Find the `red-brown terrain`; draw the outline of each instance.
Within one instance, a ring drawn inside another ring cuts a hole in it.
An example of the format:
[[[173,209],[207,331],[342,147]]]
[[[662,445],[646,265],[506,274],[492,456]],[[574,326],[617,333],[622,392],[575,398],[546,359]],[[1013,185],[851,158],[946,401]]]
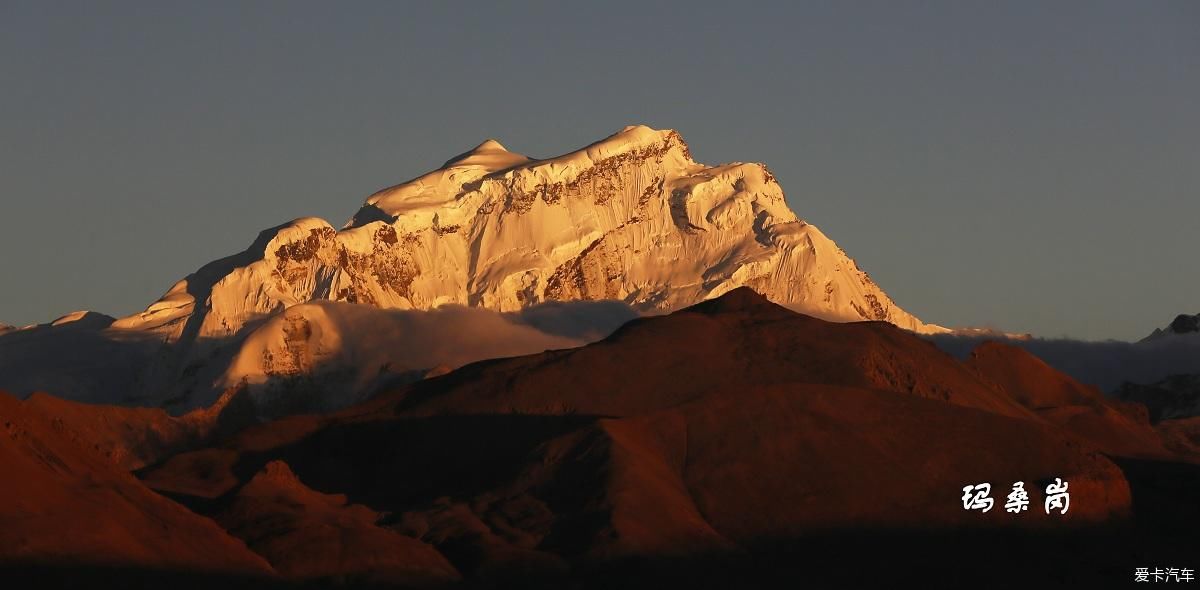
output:
[[[253,584],[263,574],[280,584],[484,585],[730,587],[776,583],[859,586],[870,583],[1079,585],[1130,581],[1134,567],[1194,563],[1200,471],[1187,428],[1153,428],[1142,407],[1108,400],[1017,348],[987,343],[961,363],[920,338],[884,322],[829,323],[778,307],[747,289],[668,315],[634,320],[601,342],[586,347],[478,363],[380,395],[362,405],[329,416],[295,416],[245,429],[216,443],[211,425],[199,435],[178,434],[200,418],[172,418],[150,411],[83,406],[42,398],[21,403],[0,395],[7,431],[0,454],[6,478],[0,510],[0,554],[9,564],[86,563],[185,571],[202,568]],[[995,507],[987,513],[962,508],[962,487],[990,481]],[[1046,514],[1043,489],[1057,478],[1070,482],[1070,511]],[[1030,509],[1017,515],[1004,511],[1005,496],[1018,480],[1030,491]]]
[[[147,567],[231,573],[267,574],[271,572],[270,564],[216,524],[147,489],[134,476],[113,462],[113,457],[79,443],[78,432],[37,410],[40,403],[22,403],[7,395],[0,395],[0,417],[3,427],[0,449],[3,483],[0,487],[0,562],[7,564],[64,563]]]

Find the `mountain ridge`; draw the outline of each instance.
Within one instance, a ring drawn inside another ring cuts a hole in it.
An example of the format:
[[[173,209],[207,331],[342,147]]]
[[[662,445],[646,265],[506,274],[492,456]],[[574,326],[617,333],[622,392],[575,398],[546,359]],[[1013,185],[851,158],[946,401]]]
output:
[[[1157,328],[1149,335],[1141,340],[1146,341],[1153,340],[1165,337],[1200,333],[1200,314],[1191,315],[1185,314],[1178,314],[1172,322],[1165,327],[1161,328]]]

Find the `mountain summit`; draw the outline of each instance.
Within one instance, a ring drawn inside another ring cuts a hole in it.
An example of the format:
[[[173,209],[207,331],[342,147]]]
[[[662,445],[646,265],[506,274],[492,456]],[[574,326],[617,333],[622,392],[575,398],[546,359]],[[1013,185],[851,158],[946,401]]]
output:
[[[447,161],[441,169],[477,166],[492,171],[505,169],[531,160],[528,157],[508,151],[500,142],[494,139],[487,139],[476,147]]]

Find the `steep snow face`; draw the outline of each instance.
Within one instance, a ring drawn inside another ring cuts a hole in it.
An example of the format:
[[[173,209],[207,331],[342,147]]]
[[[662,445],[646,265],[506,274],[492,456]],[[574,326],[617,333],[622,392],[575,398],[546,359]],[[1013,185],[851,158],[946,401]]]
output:
[[[144,312],[118,321],[114,327],[159,330],[171,338],[222,338],[238,333],[249,323],[305,301],[324,300],[364,303],[383,308],[429,309],[448,303],[510,311],[548,301],[618,299],[645,313],[665,313],[747,285],[779,303],[827,317],[849,320],[883,320],[917,332],[941,331],[900,309],[841,249],[815,227],[797,218],[785,203],[783,191],[765,165],[738,163],[710,167],[695,163],[679,134],[635,125],[584,148],[556,158],[536,160],[510,152],[493,139],[447,162],[442,168],[372,195],[341,231],[323,220],[307,217],[264,232],[247,252],[212,264],[184,280]]]

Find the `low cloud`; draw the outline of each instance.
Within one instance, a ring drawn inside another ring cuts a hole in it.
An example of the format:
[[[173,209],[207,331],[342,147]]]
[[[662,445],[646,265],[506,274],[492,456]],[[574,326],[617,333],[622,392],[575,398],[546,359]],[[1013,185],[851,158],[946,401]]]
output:
[[[344,346],[359,358],[347,360],[368,362],[368,358],[387,359],[394,368],[427,368],[440,365],[453,368],[479,360],[536,353],[549,349],[573,348],[602,338],[636,315],[626,306],[615,302],[541,305],[512,313],[500,313],[480,308],[445,306],[429,311],[401,310],[384,310],[360,305],[319,303],[340,334]]]
[[[341,407],[390,383],[419,378],[431,369],[455,368],[476,361],[580,346],[604,338],[638,313],[619,301],[552,302],[509,313],[458,306],[446,306],[429,311],[382,309],[370,306],[322,301],[294,306],[261,322],[244,336],[205,345],[207,353],[196,357],[149,335],[79,322],[0,334],[0,388],[21,397],[40,390],[63,398],[96,403],[151,405],[170,399],[179,401],[169,409],[178,412],[212,404],[226,388],[244,381],[274,390],[266,394],[307,396],[313,408]],[[186,372],[180,373],[185,363],[173,362],[187,354]],[[312,396],[327,398],[328,406]],[[148,382],[147,376],[162,377]]]
[[[432,310],[389,310],[347,303],[315,302],[292,307],[264,323],[248,336],[204,403],[210,403],[223,390],[244,382],[249,385],[259,410],[265,415],[338,409],[362,400],[379,391],[421,378],[429,371],[453,369],[476,361],[538,353],[548,350],[574,348],[603,338],[637,314],[620,302],[578,302],[541,305],[510,313],[459,306],[445,306]]]
[[[620,301],[607,300],[599,301],[549,302],[504,315],[516,323],[529,326],[547,334],[565,337],[587,342],[598,340],[610,334],[623,324],[637,317],[638,313],[628,305]]]
[[[1002,340],[1007,343],[1024,349],[1040,358],[1048,364],[1082,382],[1094,385],[1106,392],[1111,392],[1124,382],[1143,383],[1155,382],[1173,374],[1200,373],[1200,335],[1179,335],[1138,342],[1103,341],[1099,342],[1064,339],[1052,339]],[[968,337],[952,335],[937,335],[928,337],[942,349],[958,358],[965,358],[975,346],[987,340],[996,340],[996,337]]]

